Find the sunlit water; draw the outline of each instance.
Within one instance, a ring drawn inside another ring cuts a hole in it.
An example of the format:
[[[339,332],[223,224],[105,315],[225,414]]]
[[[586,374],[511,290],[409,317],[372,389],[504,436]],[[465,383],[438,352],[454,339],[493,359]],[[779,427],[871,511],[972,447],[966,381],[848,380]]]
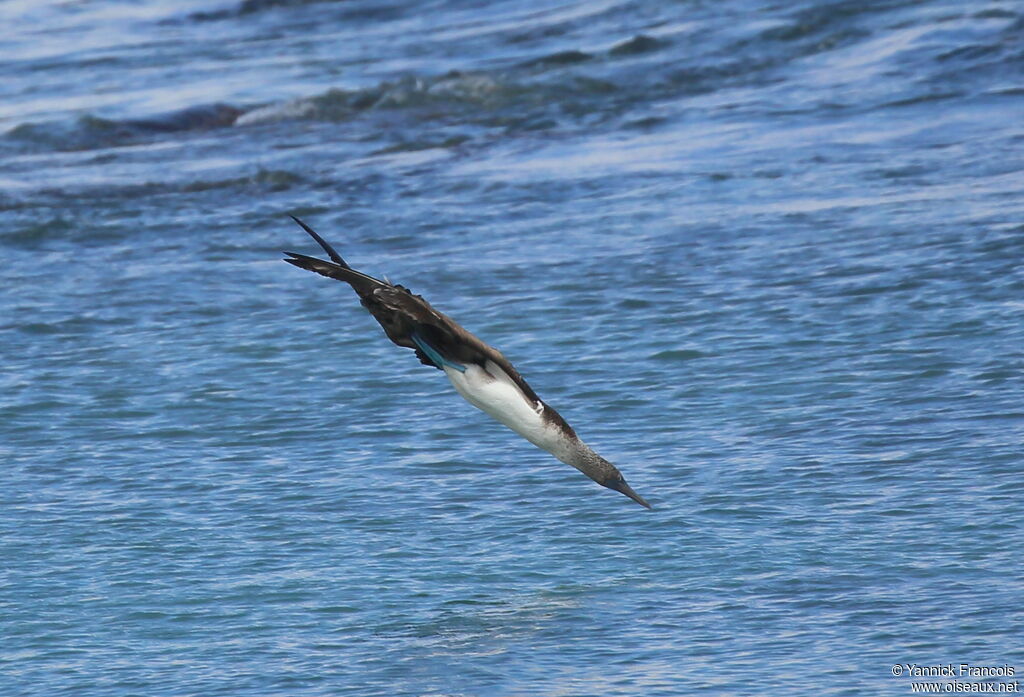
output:
[[[0,554],[0,693],[7,695],[125,695],[606,696],[911,694],[910,678],[892,676],[892,664],[1008,664],[1024,675],[1024,505],[1024,10],[1018,2],[507,2],[102,2],[0,3],[0,274]],[[353,266],[407,285],[504,352],[539,392],[656,507],[652,513],[594,484],[461,402],[441,375],[389,343],[347,287],[280,263],[281,250],[319,251],[287,215],[298,214],[332,240]]]

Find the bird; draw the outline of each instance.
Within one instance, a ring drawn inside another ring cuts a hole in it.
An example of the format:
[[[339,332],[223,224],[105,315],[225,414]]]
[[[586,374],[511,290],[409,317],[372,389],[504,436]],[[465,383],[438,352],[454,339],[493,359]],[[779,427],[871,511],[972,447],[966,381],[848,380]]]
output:
[[[406,287],[373,277],[354,269],[316,232],[296,216],[290,216],[324,251],[331,261],[292,252],[282,252],[287,256],[283,260],[299,268],[347,283],[357,294],[363,307],[376,319],[389,339],[397,346],[414,350],[421,363],[443,371],[459,395],[471,404],[538,447],[578,470],[602,486],[619,492],[648,509],[653,507],[629,486],[616,466],[599,455],[581,440],[573,429],[557,411],[541,399],[501,352],[488,345],[447,316],[436,310],[421,296],[413,293]]]

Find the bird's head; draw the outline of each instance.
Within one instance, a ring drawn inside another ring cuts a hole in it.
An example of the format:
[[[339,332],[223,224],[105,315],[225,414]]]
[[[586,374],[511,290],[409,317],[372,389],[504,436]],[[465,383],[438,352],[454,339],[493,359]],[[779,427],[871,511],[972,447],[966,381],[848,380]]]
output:
[[[648,503],[636,492],[627,484],[623,476],[616,470],[614,475],[600,482],[603,486],[620,492],[646,508],[652,509],[652,506]]]
[[[646,508],[652,509],[652,506],[648,503],[628,485],[620,471],[610,462],[588,448],[578,463],[573,463],[576,467],[593,480],[605,487],[620,492]]]

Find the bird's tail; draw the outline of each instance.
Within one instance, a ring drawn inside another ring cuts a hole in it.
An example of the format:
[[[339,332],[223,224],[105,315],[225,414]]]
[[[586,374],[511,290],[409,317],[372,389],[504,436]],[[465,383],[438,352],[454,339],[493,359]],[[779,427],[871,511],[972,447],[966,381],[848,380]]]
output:
[[[377,288],[390,285],[361,272],[352,269],[336,251],[333,247],[302,221],[295,216],[291,216],[314,240],[318,242],[332,260],[330,262],[305,255],[291,252],[284,252],[289,257],[283,260],[300,268],[320,274],[324,276],[349,283],[361,297],[365,297]]]

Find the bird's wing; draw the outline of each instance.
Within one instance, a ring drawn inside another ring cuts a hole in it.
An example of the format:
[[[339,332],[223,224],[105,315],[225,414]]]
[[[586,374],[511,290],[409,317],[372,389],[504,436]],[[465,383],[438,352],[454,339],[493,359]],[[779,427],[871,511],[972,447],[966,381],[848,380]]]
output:
[[[531,401],[538,403],[540,399],[509,361],[496,349],[486,344],[449,317],[436,310],[421,296],[413,293],[403,286],[380,280],[351,268],[330,244],[299,219],[292,217],[320,245],[333,261],[329,262],[298,253],[287,252],[285,261],[301,268],[350,284],[360,297],[362,303],[381,325],[388,337],[397,345],[414,349],[421,362],[441,369],[446,363],[461,366],[474,363],[486,368],[487,361],[491,361],[509,377]]]
[[[411,328],[410,337],[428,355],[436,352],[443,361],[461,365],[473,363],[486,369],[488,360],[502,370],[532,402],[537,403],[540,399],[507,358],[498,350],[484,342],[446,315],[433,308],[422,296],[414,294],[399,285],[375,290],[373,295],[387,310],[406,317]],[[436,357],[431,356],[437,365]]]
[[[289,257],[283,260],[298,267],[332,278],[349,283],[361,297],[371,293],[377,288],[390,286],[390,284],[354,270],[347,266],[343,266],[305,255],[291,252],[284,252]]]

